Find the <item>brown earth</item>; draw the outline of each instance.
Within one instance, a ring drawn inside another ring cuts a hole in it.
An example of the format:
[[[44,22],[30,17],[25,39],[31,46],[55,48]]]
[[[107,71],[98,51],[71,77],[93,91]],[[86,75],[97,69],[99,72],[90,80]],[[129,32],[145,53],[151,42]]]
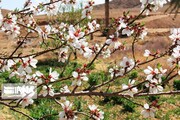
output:
[[[132,8],[140,6],[140,0],[113,0],[111,1],[110,2],[110,6],[109,4],[110,8],[110,9],[114,9],[125,8]],[[100,9],[100,10],[105,7],[104,6],[103,4],[101,5],[99,5],[94,8],[96,9]]]

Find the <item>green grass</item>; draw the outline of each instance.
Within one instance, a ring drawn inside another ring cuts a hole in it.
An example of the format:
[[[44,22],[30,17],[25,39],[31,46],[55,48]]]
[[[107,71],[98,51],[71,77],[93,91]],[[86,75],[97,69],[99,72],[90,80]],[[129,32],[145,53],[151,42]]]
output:
[[[101,97],[88,96],[84,97],[67,97],[67,99],[71,101],[73,104],[73,109],[74,109],[80,112],[89,112],[88,107],[88,103],[92,104],[93,103],[98,103],[95,105],[98,105],[100,109],[104,111],[104,120],[110,120],[112,119],[117,120],[121,119],[128,120],[144,120],[140,114],[142,108],[138,107],[132,102],[123,98],[119,97],[104,97],[106,98]],[[56,104],[54,100],[50,99],[37,99],[39,100],[34,100],[34,104],[29,106],[24,109],[19,108],[21,109],[20,110],[24,111],[36,119],[37,119],[45,115],[52,114],[57,114],[54,116],[45,117],[47,118],[44,120],[58,120],[58,115],[61,110],[62,112],[62,109],[60,105]],[[157,99],[161,105],[166,104],[172,104],[175,106],[180,103],[176,103],[180,100],[180,96],[152,96],[150,97],[140,97],[132,100],[141,104],[144,104],[145,101],[149,102],[149,103]],[[49,73],[49,69],[50,67],[54,70],[58,71],[60,74],[63,70],[63,66],[64,68],[65,64],[57,62],[57,59],[52,59],[54,60],[39,61],[37,70],[41,71],[42,73],[46,75]],[[99,72],[94,72],[90,73],[89,77],[89,81],[87,83],[83,83],[83,88],[87,88],[90,86],[99,84],[110,79],[110,74],[103,71],[97,71]],[[117,79],[114,83],[112,83],[105,88],[105,90],[109,87],[108,92],[113,92],[116,88],[121,89],[121,85],[124,83],[127,84],[129,79],[139,79],[138,73],[137,71],[133,71],[124,78]],[[163,120],[167,120],[171,119],[172,116],[176,118],[180,115],[180,108],[176,107],[176,108],[168,110],[169,111],[164,112],[165,107],[161,109],[156,112],[156,118],[159,119]],[[61,77],[70,76],[74,70],[81,67],[82,65],[74,61],[75,62],[70,62],[66,67],[66,69]],[[60,88],[66,85],[70,86],[72,82],[72,80],[68,80],[60,83],[53,84],[53,88],[54,87],[56,92],[58,92]],[[0,84],[5,83],[7,82],[9,74],[10,73],[6,72],[4,73],[0,73]],[[20,119],[26,120],[26,118],[19,114],[9,110],[11,115],[17,120]],[[89,120],[90,119],[86,117],[81,115],[80,114],[79,119],[85,120]],[[20,81],[15,77],[10,80],[15,83]],[[4,110],[4,108],[1,104],[0,108]],[[59,99],[61,98],[56,98]]]

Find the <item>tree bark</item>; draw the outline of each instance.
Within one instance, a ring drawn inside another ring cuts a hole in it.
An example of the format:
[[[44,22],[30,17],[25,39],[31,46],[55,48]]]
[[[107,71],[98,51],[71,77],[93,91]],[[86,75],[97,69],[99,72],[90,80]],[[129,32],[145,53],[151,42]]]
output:
[[[109,0],[105,0],[105,17],[106,21],[105,19],[106,24],[106,27],[108,27],[109,23]]]
[[[109,22],[109,0],[105,0],[105,27],[108,28]],[[109,32],[107,32],[107,38],[109,36]],[[108,29],[108,31],[109,31],[109,30]]]

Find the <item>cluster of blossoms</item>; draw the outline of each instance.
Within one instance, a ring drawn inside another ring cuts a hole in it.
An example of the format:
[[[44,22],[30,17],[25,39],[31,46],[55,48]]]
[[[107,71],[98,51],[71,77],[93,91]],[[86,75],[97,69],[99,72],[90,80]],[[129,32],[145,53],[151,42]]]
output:
[[[68,34],[66,33],[64,33],[68,35],[66,35],[62,34],[61,39],[67,40],[69,41],[67,41],[70,46],[75,50],[79,51],[79,53],[83,55],[86,58],[91,58],[94,53],[93,49],[90,47],[89,48],[89,43],[88,43],[86,38],[84,37],[87,35],[93,32],[98,29],[99,29],[100,25],[95,22],[97,21],[93,20],[91,21],[93,22],[88,22],[87,26],[83,27],[86,29],[83,29],[78,26],[76,26],[70,25],[68,29],[67,28]],[[67,61],[68,56],[67,58],[68,49],[70,48],[66,47],[61,49],[60,50],[59,57],[59,61],[64,62],[65,62],[66,59]]]
[[[52,4],[45,6],[45,12],[46,12],[48,16],[52,16],[59,15],[57,14],[61,12],[60,9],[61,5],[63,4],[68,5],[66,4],[70,5],[74,5],[76,2],[76,0],[64,0],[60,1],[56,0],[51,0],[49,1],[53,3]]]
[[[160,8],[161,8],[166,4],[172,0],[141,0],[139,1],[143,4],[142,5],[141,7],[143,11],[146,7],[146,15],[150,14],[148,13],[152,11],[156,11]]]
[[[142,114],[144,118],[151,118],[149,117],[154,118],[155,116],[155,109],[153,108],[158,108],[159,110],[160,106],[159,104],[158,106],[158,102],[159,101],[156,100],[152,101],[152,103],[150,105],[146,103],[145,105],[144,103],[144,110],[142,110],[141,114]]]
[[[120,65],[113,67],[115,68],[110,68],[109,71],[111,75],[112,79],[114,77],[122,76],[127,72],[131,70],[135,67],[135,63],[133,59],[130,59],[126,57],[123,57],[123,60],[118,64]]]
[[[133,35],[134,36],[141,38],[139,39],[144,39],[144,38],[147,34],[147,28],[145,28],[145,26],[139,23],[129,24],[130,23],[134,20],[132,19],[135,19],[136,16],[130,16],[126,13],[124,13],[124,16],[117,19],[116,20],[115,24],[116,26],[116,30],[117,32],[122,30],[122,34],[121,32],[122,35],[127,35],[128,37]]]
[[[60,89],[60,93],[70,93],[71,92],[68,87],[67,85],[65,86]],[[61,97],[61,100],[66,100],[66,97]]]
[[[99,109],[98,109],[96,105],[90,105],[88,106],[90,110],[91,117],[96,120],[100,120],[104,119],[104,112]]]
[[[60,112],[59,115],[60,119],[75,120],[78,118],[76,115],[77,112],[72,109],[73,105],[74,104],[70,103],[71,102],[67,100],[63,103],[60,103],[63,109],[64,110]],[[96,120],[100,120],[104,119],[104,112],[99,109],[98,109],[96,105],[91,105],[87,106],[89,107],[91,119],[92,118]]]
[[[36,68],[36,65],[38,61],[31,56],[31,57],[24,58],[20,59],[10,60],[12,59],[6,60],[1,60],[0,62],[1,72],[5,72],[6,71],[10,73],[9,78],[16,76],[19,78],[20,78],[21,82],[24,83],[35,85],[39,85],[43,83],[47,84],[46,85],[42,87],[42,89],[40,93],[41,94],[44,96],[51,95],[49,96],[54,96],[54,91],[51,85],[48,85],[49,82],[53,82],[57,80],[58,80],[59,75],[60,74],[55,71],[52,71],[52,68],[50,68],[49,73],[47,76],[43,75],[40,71],[36,71],[33,75],[33,71],[32,68]],[[33,94],[23,94],[20,103],[23,107],[28,106],[28,105],[33,103],[32,97],[33,97],[34,92],[31,93]]]
[[[88,29],[84,32],[87,34],[92,33],[96,30],[100,28],[100,26],[96,21],[96,20],[91,21],[93,22],[88,22]]]
[[[45,9],[47,13],[48,16],[53,16],[58,14],[60,5],[59,4],[61,3],[54,3],[52,4],[51,4],[45,7]]]
[[[60,48],[59,52],[58,61],[59,62],[65,63],[68,58],[68,50],[69,48],[67,46],[63,48]]]
[[[116,50],[120,48],[122,48],[123,45],[121,45],[123,44],[118,41],[118,37],[119,35],[117,31],[115,35],[111,35],[110,34],[109,39],[106,40],[106,44],[108,45],[112,45],[114,48],[114,50]]]
[[[167,69],[162,69],[162,67],[159,67],[154,69],[149,66],[148,67],[148,68],[144,70],[144,73],[147,75],[146,80],[148,80],[148,83],[145,84],[146,87],[149,88],[149,92],[152,93],[156,93],[161,92],[163,91],[163,87],[161,86],[162,80],[163,75],[166,73]]]
[[[64,110],[59,113],[59,118],[62,119],[73,120],[77,119],[77,116],[75,116],[75,113],[72,109],[72,105],[74,104],[70,103],[70,101],[66,101],[63,103],[61,103],[61,105],[63,109]]]
[[[28,12],[30,11],[31,12],[35,15],[37,15],[39,13],[45,11],[48,16],[52,16],[57,15],[60,11],[61,13],[60,9],[61,5],[68,5],[66,4],[70,5],[74,5],[76,2],[76,0],[48,0],[48,3],[50,3],[44,6],[43,3],[43,2],[37,4],[37,5],[30,0],[26,0],[24,4],[24,10],[25,8],[30,10]]]
[[[94,1],[93,0],[89,0],[85,6],[82,12],[82,18],[81,16],[82,19],[86,18],[91,19],[91,13],[93,9]]]
[[[130,88],[133,86],[134,86],[135,80],[131,80],[131,78],[128,83],[128,85],[124,84],[122,84],[122,88],[123,90],[128,89],[130,90],[126,91],[125,95],[129,95],[129,96],[133,97],[135,93],[139,92],[138,91],[137,87]]]
[[[126,33],[127,36],[131,36],[133,34],[137,36],[138,37],[143,40],[144,38],[147,34],[147,28],[143,27],[145,26],[140,24],[140,23],[136,23],[131,26],[129,26],[124,29],[123,28],[122,34],[125,35]]]
[[[81,86],[83,80],[84,81],[88,81],[89,80],[87,76],[90,72],[91,71],[87,70],[87,65],[84,65],[84,67],[80,69],[78,69],[72,73],[72,75],[75,79],[72,84],[73,85]]]
[[[74,26],[70,26],[69,28],[69,32],[70,42],[72,43],[70,43],[73,48],[77,49],[80,53],[81,54],[86,58],[88,58],[92,57],[92,50],[89,48],[88,43],[86,40],[87,39],[83,36],[85,36],[85,32],[81,31],[83,30],[79,28],[75,29],[77,28],[74,28]]]
[[[52,70],[50,67],[49,74],[47,76],[43,75],[40,71],[38,71],[34,74],[33,75],[27,74],[29,75],[24,76],[24,82],[30,84],[37,85],[41,85],[39,84],[45,83],[45,85],[43,85],[41,90],[39,94],[40,95],[44,96],[44,97],[48,95],[50,96],[54,96],[54,90],[52,86],[53,85],[48,85],[49,82],[53,82],[57,80],[59,76],[59,73],[55,72],[57,71],[52,71]],[[27,106],[33,103],[33,99],[32,98],[34,94],[34,91],[32,94],[24,95],[23,95],[20,103],[22,106],[23,107]]]
[[[9,59],[10,60],[2,60],[0,61],[1,71],[3,72],[7,71],[11,73],[9,77],[13,77],[13,76],[17,75],[23,78],[21,79],[24,80],[23,77],[23,76],[27,76],[28,74],[32,73],[32,71],[31,67],[36,68],[37,60],[32,57],[27,57],[29,58],[25,58],[13,60]]]
[[[171,30],[171,35],[168,37],[173,41],[171,53],[170,55],[171,55],[169,59],[168,58],[168,62],[170,66],[170,67],[174,67],[172,66],[177,65],[178,66],[178,70],[180,66],[180,51],[179,53],[180,49],[180,41],[179,43],[180,39],[180,28],[175,28]],[[179,76],[180,75],[180,71],[179,69],[178,72]]]
[[[17,37],[20,33],[20,28],[17,23],[17,19],[19,18],[15,17],[17,16],[10,13],[4,18],[1,12],[1,9],[0,11],[0,30],[6,33],[10,39],[13,39]]]

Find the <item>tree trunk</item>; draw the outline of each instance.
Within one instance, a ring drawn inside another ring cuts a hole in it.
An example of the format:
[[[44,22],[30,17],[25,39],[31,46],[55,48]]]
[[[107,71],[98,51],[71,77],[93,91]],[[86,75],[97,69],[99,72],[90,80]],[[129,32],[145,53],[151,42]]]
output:
[[[109,0],[105,0],[105,27],[108,28],[109,22]],[[109,36],[108,32],[107,31],[107,36]],[[108,29],[108,31],[109,31],[109,30]]]
[[[109,24],[109,0],[105,0],[105,22],[107,28]]]

